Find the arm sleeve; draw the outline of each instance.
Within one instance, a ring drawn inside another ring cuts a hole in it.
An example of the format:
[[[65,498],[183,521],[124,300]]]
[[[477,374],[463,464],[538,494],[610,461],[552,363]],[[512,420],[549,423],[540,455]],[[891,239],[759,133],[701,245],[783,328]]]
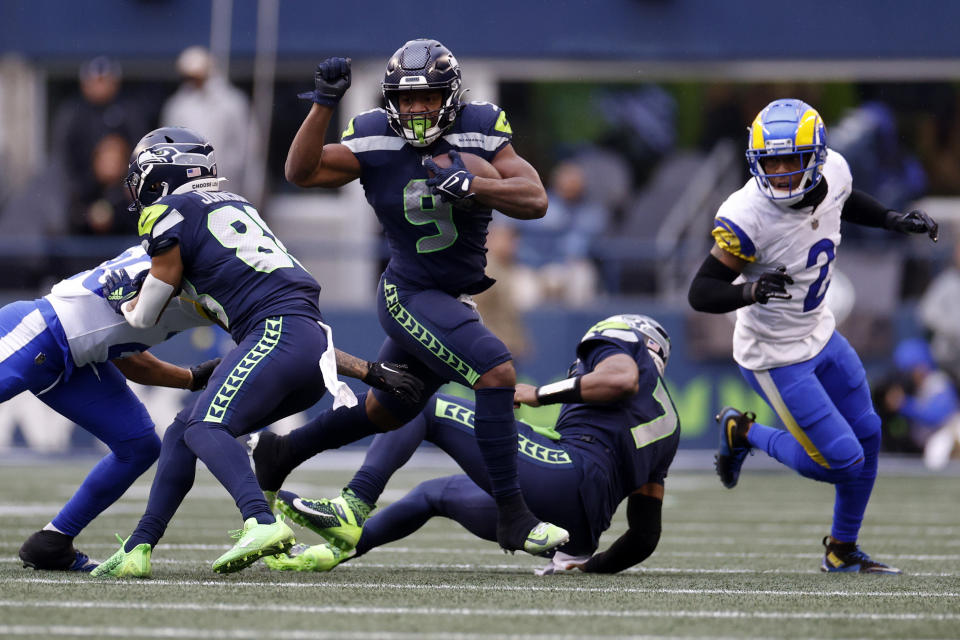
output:
[[[869,227],[888,228],[888,213],[890,209],[884,206],[878,201],[864,192],[854,189],[844,204],[841,214],[841,218],[852,223]]]
[[[590,573],[616,573],[640,563],[652,554],[658,543],[661,532],[661,522],[662,500],[641,494],[632,494],[628,499],[627,512],[628,530],[621,536],[605,551],[594,555],[583,565],[583,571]]]
[[[732,284],[739,274],[725,265],[712,255],[708,255],[692,281],[688,293],[688,301],[692,308],[698,311],[710,313],[725,313],[753,303],[752,297],[752,283],[745,283],[737,285]]]

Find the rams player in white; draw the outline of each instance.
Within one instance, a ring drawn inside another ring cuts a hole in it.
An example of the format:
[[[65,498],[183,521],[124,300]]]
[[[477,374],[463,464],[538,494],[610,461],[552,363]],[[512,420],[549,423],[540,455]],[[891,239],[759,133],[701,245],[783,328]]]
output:
[[[769,404],[787,427],[787,431],[756,423],[755,416],[726,406],[717,417],[722,435],[715,466],[725,487],[734,488],[746,455],[756,446],[803,476],[836,485],[833,527],[823,543],[826,548],[821,570],[830,572],[901,573],[897,569],[871,559],[857,544],[859,530],[876,476],[881,433],[862,362],[844,337],[836,331],[834,317],[824,302],[840,240],[840,220],[907,233],[925,233],[936,242],[939,226],[923,211],[895,212],[854,188],[848,164],[840,154],[827,148],[825,127],[817,110],[797,99],[780,99],[766,106],[751,124],[746,158],[753,178],[720,206],[712,233],[716,243],[690,285],[689,302],[698,311],[721,314],[737,309],[732,354],[746,380]]]
[[[220,358],[187,369],[170,364],[156,358],[145,350],[186,329],[212,323],[194,302],[179,297],[171,301],[155,326],[144,329],[132,328],[115,309],[122,299],[111,300],[104,291],[111,279],[123,274],[139,283],[150,268],[150,258],[140,246],[133,246],[115,258],[57,283],[49,294],[37,300],[12,302],[0,309],[0,403],[28,390],[43,402],[105,443],[111,451],[94,467],[62,510],[41,530],[32,534],[18,551],[24,566],[45,570],[91,571],[97,565],[73,546],[74,537],[101,512],[116,501],[158,458],[160,442],[146,409],[127,384],[126,379],[142,384],[197,390],[203,388]]]

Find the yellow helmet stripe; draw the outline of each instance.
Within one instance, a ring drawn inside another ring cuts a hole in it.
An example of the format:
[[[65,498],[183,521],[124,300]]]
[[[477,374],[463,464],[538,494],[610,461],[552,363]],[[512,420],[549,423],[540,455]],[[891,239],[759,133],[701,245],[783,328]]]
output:
[[[806,110],[802,116],[798,125],[795,141],[795,146],[809,146],[815,143],[816,130],[820,121],[820,117],[817,111],[811,108]]]
[[[751,144],[751,149],[758,150],[764,150],[765,148],[764,130],[761,119],[762,119],[763,112],[761,112],[752,123],[750,140]]]

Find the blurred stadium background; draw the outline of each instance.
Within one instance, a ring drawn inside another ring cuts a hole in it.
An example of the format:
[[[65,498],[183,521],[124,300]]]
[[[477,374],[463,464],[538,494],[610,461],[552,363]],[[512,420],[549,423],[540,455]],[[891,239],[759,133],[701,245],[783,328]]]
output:
[[[70,170],[57,139],[57,121],[79,93],[78,72],[92,60],[122,74],[119,99],[151,129],[159,123],[164,103],[179,87],[178,56],[193,44],[208,48],[218,69],[249,101],[248,130],[256,132],[242,158],[229,158],[245,172],[239,191],[258,204],[265,219],[324,286],[320,305],[342,348],[373,358],[383,337],[373,312],[373,294],[384,253],[374,216],[356,183],[334,192],[301,191],[282,179],[285,153],[308,107],[295,93],[310,89],[314,65],[329,55],[353,57],[353,85],[337,112],[339,132],[352,115],[380,105],[379,84],[387,57],[409,38],[428,36],[441,40],[460,58],[469,99],[493,101],[505,109],[514,128],[514,147],[537,167],[550,188],[555,169],[571,162],[580,169],[587,197],[604,208],[602,227],[589,235],[582,256],[594,283],[579,297],[520,290],[513,312],[524,332],[514,342],[521,379],[541,383],[564,376],[576,340],[595,320],[617,312],[649,313],[662,321],[673,337],[674,353],[668,373],[681,414],[685,448],[713,448],[712,413],[723,402],[765,409],[742,382],[730,358],[731,319],[694,314],[685,302],[687,284],[711,244],[709,230],[717,205],[747,178],[743,155],[746,127],[760,108],[776,97],[800,97],[818,108],[826,120],[829,145],[842,151],[851,163],[856,185],[893,207],[923,207],[945,226],[939,245],[870,230],[847,229],[831,302],[845,317],[841,326],[877,380],[889,372],[892,349],[902,338],[924,335],[914,308],[933,277],[950,265],[956,235],[951,225],[960,218],[960,46],[955,33],[960,3],[931,0],[915,10],[896,0],[820,1],[774,7],[745,0],[606,0],[598,2],[503,2],[436,4],[383,2],[338,3],[295,0],[96,0],[82,2],[0,0],[0,302],[34,298],[62,277],[112,256],[136,241],[122,225],[78,225],[70,212]],[[0,450],[64,451],[92,446],[92,441],[26,394],[0,406]],[[222,349],[227,336],[199,329],[154,351],[178,363],[194,362]],[[188,396],[171,390],[140,389],[158,426],[164,426]],[[537,259],[524,255],[525,237],[537,222],[518,228],[517,264]]]

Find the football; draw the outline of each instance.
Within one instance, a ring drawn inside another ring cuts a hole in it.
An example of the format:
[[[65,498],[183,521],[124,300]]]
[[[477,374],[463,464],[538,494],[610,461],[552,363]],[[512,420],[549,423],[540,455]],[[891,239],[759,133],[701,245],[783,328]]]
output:
[[[475,176],[485,178],[499,179],[502,177],[494,166],[480,156],[473,154],[464,152],[460,152],[460,157],[467,169]],[[446,168],[450,166],[451,160],[448,154],[444,153],[433,157],[433,161],[441,168]],[[428,174],[432,177],[433,173],[428,169]]]

